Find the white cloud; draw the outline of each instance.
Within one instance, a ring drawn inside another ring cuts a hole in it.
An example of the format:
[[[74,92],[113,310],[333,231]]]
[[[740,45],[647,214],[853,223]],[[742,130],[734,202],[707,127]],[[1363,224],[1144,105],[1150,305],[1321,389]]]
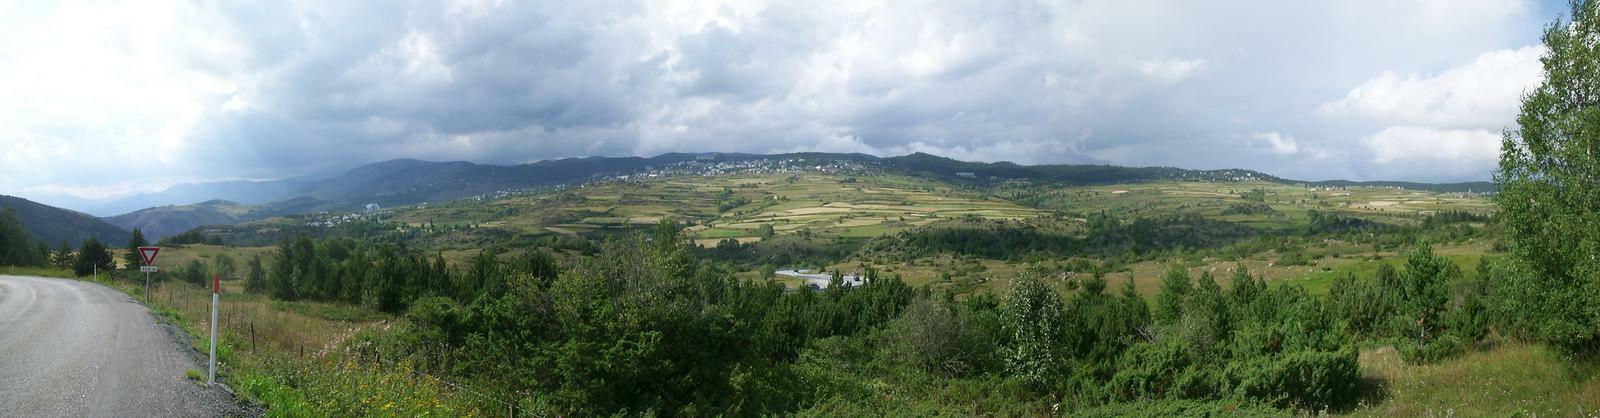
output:
[[[1264,142],[1266,145],[1266,151],[1273,154],[1282,155],[1291,155],[1299,153],[1300,147],[1293,137],[1283,135],[1278,132],[1263,132],[1252,134],[1251,139],[1254,141]]]
[[[1462,169],[1481,170],[1493,165],[1499,153],[1500,135],[1486,130],[1443,130],[1424,127],[1398,126],[1385,129],[1373,135],[1363,138],[1362,142],[1373,155],[1373,162],[1381,164],[1430,162],[1441,163]]]
[[[1334,116],[1355,115],[1395,125],[1424,125],[1442,128],[1476,128],[1499,129],[1511,124],[1517,112],[1521,96],[1536,87],[1542,79],[1540,58],[1546,50],[1541,44],[1514,49],[1503,49],[1483,53],[1472,62],[1430,76],[1386,72],[1352,89],[1340,100],[1323,104],[1320,108],[1321,113]]]
[[[1486,179],[1496,164],[1501,131],[1514,124],[1523,94],[1536,88],[1543,78],[1540,57],[1547,51],[1540,44],[1511,49],[1497,49],[1482,53],[1465,63],[1430,74],[1387,71],[1352,88],[1342,99],[1323,103],[1317,112],[1326,118],[1358,125],[1366,122],[1375,133],[1361,136],[1356,142],[1371,155],[1371,176],[1425,179]]]
[[[1319,160],[1347,156],[1344,152],[1330,149],[1320,146],[1316,146],[1299,141],[1295,137],[1275,131],[1259,132],[1251,134],[1249,138],[1250,144],[1261,151],[1270,154],[1287,157],[1291,156],[1306,157]]]
[[[1190,76],[1205,65],[1205,60],[1199,59],[1188,60],[1173,58],[1167,59],[1148,59],[1140,61],[1138,67],[1139,72],[1154,79],[1169,83],[1180,81]]]

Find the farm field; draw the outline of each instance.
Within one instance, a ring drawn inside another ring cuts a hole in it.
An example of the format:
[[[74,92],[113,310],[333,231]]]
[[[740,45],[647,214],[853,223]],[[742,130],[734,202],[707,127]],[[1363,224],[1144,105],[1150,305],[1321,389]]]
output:
[[[960,218],[1054,225],[1065,233],[1082,234],[1087,215],[1104,214],[1125,220],[1189,215],[1248,226],[1269,233],[1301,234],[1309,225],[1312,211],[1340,214],[1390,225],[1416,225],[1427,216],[1444,211],[1492,214],[1493,206],[1483,195],[1430,192],[1378,187],[1314,188],[1262,181],[1230,182],[1173,181],[1085,186],[1007,185],[976,190],[920,177],[886,175],[859,177],[813,173],[756,175],[680,176],[602,182],[501,199],[470,199],[389,209],[388,221],[404,229],[440,231],[420,243],[459,269],[478,253],[511,241],[598,237],[619,232],[645,229],[666,218],[687,224],[685,232],[695,245],[709,249],[729,240],[756,248],[777,237],[784,243],[828,243],[853,248],[866,240],[924,228]],[[1141,294],[1152,295],[1161,274],[1176,262],[1193,274],[1210,273],[1225,287],[1235,266],[1243,266],[1272,283],[1302,285],[1314,294],[1324,293],[1333,278],[1345,275],[1370,276],[1380,262],[1395,263],[1402,249],[1375,250],[1370,244],[1327,240],[1305,243],[1296,255],[1309,260],[1283,263],[1284,254],[1270,251],[1234,258],[1205,257],[1176,259],[1159,257],[1121,266],[1105,275],[1114,287],[1130,279]],[[1012,278],[1027,271],[1050,271],[1064,281],[1082,274],[1062,274],[1058,266],[1079,257],[1061,255],[1029,260],[1001,260],[945,255],[893,261],[854,253],[821,265],[775,267],[817,267],[859,274],[867,265],[917,286],[926,285],[966,293],[984,289],[1003,291]],[[1493,240],[1487,239],[1443,245],[1438,249],[1470,274]],[[163,265],[176,267],[192,259],[206,260],[223,250],[219,247],[191,246],[163,253]],[[226,250],[240,262],[271,248],[236,248]],[[522,252],[514,244],[495,251],[505,260]],[[762,277],[746,265],[738,276],[751,280]],[[773,278],[791,288],[800,281]]]
[[[688,234],[700,245],[711,246],[729,237],[747,243],[763,238],[762,226],[771,227],[771,235],[802,234],[866,238],[889,234],[944,219],[971,216],[993,219],[1024,219],[1048,213],[977,193],[962,191],[931,180],[894,176],[862,178],[810,174],[806,175],[751,175],[712,177],[685,176],[637,181],[615,181],[590,184],[561,191],[499,200],[468,200],[398,210],[394,221],[413,227],[445,225],[468,225],[473,229],[494,229],[525,236],[571,235],[632,229],[652,225],[665,218],[689,223]]]
[[[1067,282],[1089,274],[1063,272],[1060,266],[1082,256],[1062,255],[1005,260],[945,254],[891,260],[854,250],[868,240],[963,219],[1006,221],[1035,228],[1056,228],[1067,234],[1083,234],[1086,215],[1105,214],[1125,220],[1189,215],[1248,226],[1269,233],[1301,234],[1309,226],[1311,210],[1334,213],[1391,225],[1415,225],[1429,215],[1445,211],[1492,214],[1493,204],[1481,195],[1370,187],[1327,189],[1260,181],[1234,182],[1173,181],[1086,186],[1004,185],[990,189],[975,189],[917,177],[887,175],[860,177],[813,173],[798,175],[675,176],[626,181],[606,181],[502,199],[470,199],[389,209],[388,222],[405,229],[439,231],[414,244],[441,256],[459,270],[475,255],[490,248],[504,261],[524,252],[515,241],[569,238],[593,240],[603,235],[648,228],[664,218],[686,223],[686,234],[695,245],[709,249],[729,240],[757,249],[777,237],[773,245],[830,245],[845,249],[847,255],[821,264],[771,266],[822,268],[860,274],[866,266],[901,278],[911,285],[969,293],[983,290],[1004,291],[1015,276],[1031,271],[1044,272],[1067,291]],[[1242,266],[1272,283],[1300,285],[1315,295],[1325,293],[1333,278],[1349,274],[1369,278],[1380,263],[1396,264],[1403,256],[1404,248],[1375,249],[1371,244],[1326,240],[1303,243],[1295,255],[1306,260],[1284,263],[1285,254],[1270,250],[1237,258],[1212,256],[1158,257],[1121,265],[1104,275],[1115,289],[1131,279],[1140,295],[1154,295],[1161,274],[1176,262],[1193,275],[1208,273],[1226,287],[1236,266]],[[240,248],[194,245],[163,250],[160,264],[170,269],[226,252],[241,264],[255,255],[271,253],[272,247]],[[1437,249],[1470,276],[1494,240],[1488,237],[1441,245]],[[763,280],[752,264],[739,267],[739,278]],[[769,278],[791,288],[801,286],[800,280]]]
[[[1030,190],[1026,192],[1041,207],[1085,216],[1096,213],[1107,213],[1127,217],[1193,214],[1269,229],[1303,228],[1309,223],[1309,211],[1341,212],[1382,222],[1409,224],[1424,216],[1446,211],[1461,211],[1480,214],[1493,213],[1493,203],[1479,195],[1460,193],[1445,193],[1380,187],[1316,188],[1261,181],[1246,182],[1161,182],[1053,188],[1042,191]],[[1241,196],[1256,190],[1262,192],[1257,202],[1246,200]],[[1018,190],[996,192],[1000,195],[1023,195]],[[1260,203],[1271,210],[1259,209],[1250,203]]]

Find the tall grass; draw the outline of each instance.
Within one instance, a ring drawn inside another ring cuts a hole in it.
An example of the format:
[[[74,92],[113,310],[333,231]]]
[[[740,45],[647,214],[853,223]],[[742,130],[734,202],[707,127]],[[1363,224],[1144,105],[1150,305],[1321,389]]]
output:
[[[394,319],[385,314],[352,306],[311,302],[280,302],[263,296],[239,293],[237,283],[225,286],[218,315],[219,334],[218,365],[219,380],[229,384],[250,400],[264,405],[271,416],[481,416],[473,398],[463,395],[449,384],[421,374],[406,363],[386,364],[343,351],[343,342],[359,332],[384,332]],[[204,354],[210,325],[210,289],[172,281],[154,285],[147,301],[154,310],[198,337],[190,343]],[[132,294],[140,293],[138,285],[122,289]]]
[[[1595,379],[1597,367],[1545,346],[1521,343],[1506,343],[1490,346],[1454,359],[1430,364],[1406,364],[1391,347],[1363,350],[1360,361],[1363,378],[1381,383],[1384,397],[1364,404],[1349,414],[1357,416],[1593,416],[1600,412],[1600,379]]]

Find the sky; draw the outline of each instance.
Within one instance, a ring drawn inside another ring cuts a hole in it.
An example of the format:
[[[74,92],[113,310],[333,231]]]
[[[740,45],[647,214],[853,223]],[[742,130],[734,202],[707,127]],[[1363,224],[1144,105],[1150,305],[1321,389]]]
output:
[[[159,190],[177,183],[285,177],[333,171],[395,158],[508,164],[577,156],[649,156],[670,152],[859,152],[884,156],[926,152],[964,160],[1253,169],[1293,179],[1488,181],[1495,165],[1501,131],[1513,125],[1521,95],[1540,83],[1541,30],[1564,14],[1565,1],[1477,0],[1189,0],[687,1],[311,1],[245,2],[0,1],[0,194],[97,199]]]

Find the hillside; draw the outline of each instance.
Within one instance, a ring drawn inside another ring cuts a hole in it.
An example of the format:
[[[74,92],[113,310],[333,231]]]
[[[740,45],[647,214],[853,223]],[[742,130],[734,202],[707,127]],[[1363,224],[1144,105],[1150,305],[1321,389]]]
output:
[[[282,196],[252,205],[172,205],[148,208],[106,219],[129,230],[136,227],[157,238],[182,233],[199,226],[233,224],[285,215],[301,215],[324,211],[350,211],[374,202],[384,207],[450,200],[574,184],[624,176],[683,175],[720,175],[732,172],[769,172],[833,167],[863,175],[887,174],[989,188],[1008,180],[1026,180],[1046,184],[1069,185],[1096,185],[1183,181],[1226,182],[1253,181],[1322,187],[1381,187],[1440,192],[1493,191],[1492,183],[1433,184],[1400,182],[1362,182],[1340,181],[1302,182],[1244,169],[1196,170],[1168,167],[1126,167],[1106,165],[1022,165],[1005,162],[969,162],[922,153],[884,158],[863,154],[817,153],[770,154],[708,153],[673,153],[650,157],[602,157],[570,158],[515,165],[497,165],[466,162],[433,162],[409,159],[392,160],[361,166],[331,178],[242,184],[242,193],[259,197],[266,191],[285,192]]]
[[[40,204],[26,199],[10,196],[0,195],[0,207],[12,208],[29,233],[33,238],[54,248],[64,242],[73,246],[90,237],[96,238],[110,246],[122,246],[132,237],[130,232],[86,214]]]
[[[241,221],[240,216],[250,211],[247,206],[224,200],[214,200],[192,205],[171,205],[148,208],[125,214],[107,218],[106,221],[125,229],[140,228],[147,239],[154,241],[169,236],[179,234],[200,226],[211,225],[233,224]]]
[[[251,181],[247,180],[178,184],[160,192],[134,195],[86,207],[83,211],[102,217],[117,215],[145,209],[171,205],[184,205],[213,200],[223,200],[245,204],[259,204],[278,199],[307,186],[311,182],[295,179],[266,181]]]
[[[685,156],[647,159],[635,157],[617,158],[593,157],[543,161],[535,163],[509,166],[476,164],[468,162],[429,162],[414,160],[394,160],[359,167],[337,177],[317,183],[296,192],[294,196],[306,196],[324,200],[349,202],[354,204],[377,203],[388,205],[456,199],[503,190],[547,186],[577,181],[600,174],[624,174],[644,170],[649,167],[693,158]]]
[[[1477,193],[1494,192],[1498,190],[1498,186],[1492,182],[1430,183],[1425,183],[1394,181],[1363,181],[1332,180],[1328,181],[1304,182],[1307,186],[1320,187],[1378,187],[1395,188],[1446,193]]]
[[[856,164],[870,170],[947,181],[1030,180],[1071,185],[1091,185],[1170,181],[1261,181],[1329,187],[1393,187],[1438,192],[1493,191],[1493,184],[1485,182],[1438,184],[1381,181],[1375,182],[1333,181],[1307,182],[1282,178],[1247,169],[1196,170],[1170,167],[1135,167],[1068,164],[1022,165],[1006,162],[970,162],[922,153],[892,157],[879,157],[863,154],[820,153],[760,154],[719,153],[671,153],[648,158],[636,157],[593,157],[550,160],[518,165],[495,165],[466,162],[431,162],[415,160],[395,160],[366,165],[330,179],[314,183],[291,194],[358,205],[369,202],[389,205],[448,200],[509,190],[555,186],[608,176],[670,171],[697,171],[711,175],[728,166],[760,162],[801,161],[822,165],[833,163]]]
[[[1008,162],[987,163],[962,161],[923,153],[916,153],[910,155],[883,159],[886,163],[898,169],[944,179],[1030,179],[1081,185],[1123,183],[1165,180],[1242,181],[1251,180],[1282,181],[1277,177],[1250,170],[1236,169],[1214,170],[1193,170],[1169,167],[1128,167],[1108,165],[1020,165]]]
[[[190,205],[169,205],[144,209],[103,219],[112,224],[128,230],[139,227],[146,238],[152,241],[186,232],[199,227],[214,225],[229,225],[288,214],[303,214],[332,209],[341,206],[336,203],[308,197],[299,197],[252,205],[247,205],[224,200],[213,200]]]

